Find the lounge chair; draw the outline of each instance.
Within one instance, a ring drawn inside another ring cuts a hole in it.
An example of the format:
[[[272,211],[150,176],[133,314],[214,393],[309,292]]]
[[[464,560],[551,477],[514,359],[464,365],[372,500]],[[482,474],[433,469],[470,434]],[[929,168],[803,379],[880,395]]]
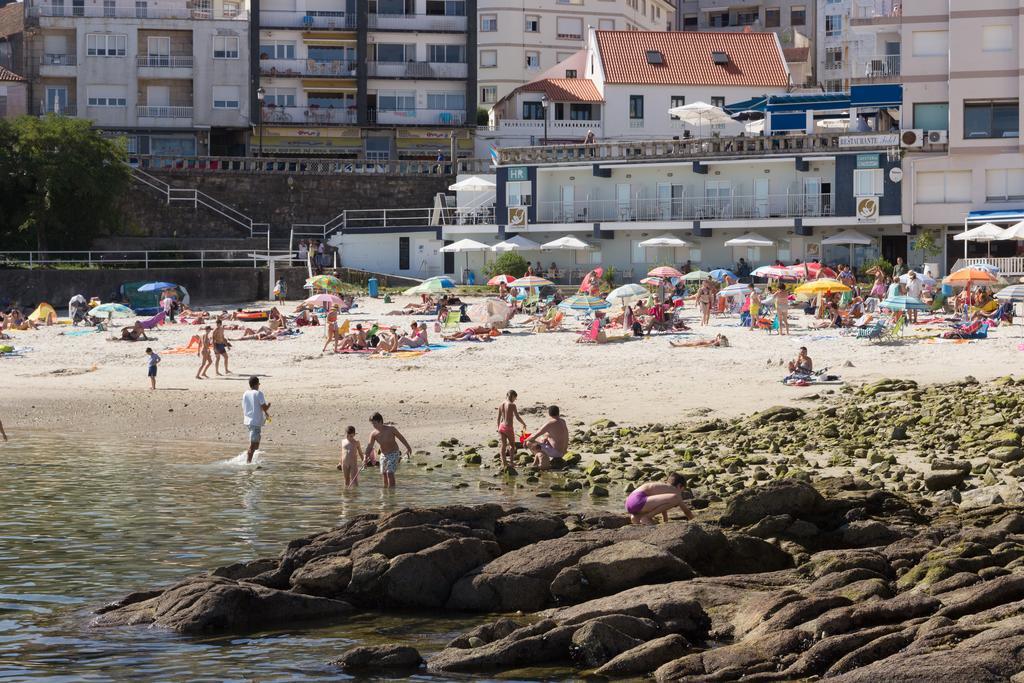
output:
[[[600,320],[594,320],[584,332],[580,336],[577,340],[578,343],[598,343],[600,331]]]
[[[887,329],[886,323],[882,320],[878,320],[859,330],[856,336],[859,339],[864,339],[875,340],[882,339]]]
[[[564,318],[564,312],[560,311],[556,311],[553,315],[549,316],[546,315],[543,319],[534,323],[533,332],[538,333],[550,332],[559,329]]]
[[[440,332],[442,335],[447,336],[459,332],[461,329],[460,324],[461,318],[461,314],[459,310],[449,311],[444,321],[441,325]]]

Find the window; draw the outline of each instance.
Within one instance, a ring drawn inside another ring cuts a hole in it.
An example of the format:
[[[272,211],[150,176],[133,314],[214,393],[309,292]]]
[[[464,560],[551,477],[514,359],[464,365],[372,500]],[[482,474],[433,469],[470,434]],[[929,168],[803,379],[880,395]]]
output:
[[[948,130],[948,102],[941,103],[915,103],[913,106],[913,127],[925,130]]]
[[[494,103],[497,99],[497,86],[482,86],[480,89],[480,102],[485,104]]]
[[[214,59],[239,59],[239,38],[236,36],[214,36],[213,45],[213,55]]]
[[[540,23],[540,19],[538,15],[525,15],[525,26],[524,30],[527,32],[539,32],[540,30],[539,25]]]
[[[632,120],[644,120],[644,95],[629,95],[629,118]]]
[[[981,138],[1018,138],[1018,125],[1019,107],[1018,100],[964,102],[964,139]]]
[[[673,108],[685,106],[686,102],[685,96],[679,95],[671,95],[670,98],[670,109]],[[670,120],[680,120],[679,116],[670,113]]]
[[[496,32],[498,22],[496,14],[482,14],[480,17],[480,32]]]
[[[127,35],[111,34],[87,34],[87,56],[112,57],[121,57],[126,56],[127,39]]]
[[[540,69],[540,53],[537,51],[526,51],[525,56],[525,65],[527,69]]]
[[[831,37],[838,37],[842,35],[842,15],[826,15],[825,20],[825,26],[826,36]]]
[[[239,109],[240,105],[239,86],[213,86],[213,109]]]
[[[128,105],[124,88],[119,86],[93,86],[88,88],[87,93],[87,105],[91,107],[124,108]]]
[[[103,5],[103,16],[108,18],[115,17],[116,13],[116,0],[104,0]]]
[[[148,66],[170,66],[170,37],[164,36],[149,36],[147,39],[147,55],[146,62]]]
[[[296,102],[296,90],[285,88],[266,88],[264,101],[265,105],[273,105],[279,107],[294,107]]]
[[[428,61],[435,63],[465,63],[465,45],[428,45]]]
[[[399,254],[398,258],[399,262],[399,270],[410,270],[410,237],[399,237]]]
[[[583,5],[583,0],[557,0],[557,4],[572,5]]]
[[[392,63],[397,62],[402,63],[416,61],[416,46],[413,44],[398,44],[378,43],[376,47],[376,56],[378,61]]]
[[[379,91],[377,95],[378,109],[383,112],[397,112],[409,114],[414,114],[416,110],[416,100],[414,91]]]
[[[1013,34],[1010,25],[992,25],[983,27],[982,38],[982,50],[985,52],[1008,51],[1013,50]]]
[[[544,111],[542,103],[538,101],[528,101],[523,103],[523,120],[544,120]]]
[[[557,31],[557,35],[558,39],[577,40],[582,39],[583,33],[583,19],[578,17],[558,17],[556,21]]]
[[[746,26],[756,24],[760,19],[758,10],[754,9],[755,10],[738,11],[736,17],[737,24],[741,26]]]
[[[883,169],[855,169],[853,181],[854,191],[854,196],[881,196],[883,193]]]
[[[917,186],[916,195],[916,201],[923,204],[932,203],[965,203],[971,200],[970,188],[971,180],[971,171],[959,171],[957,172],[920,172],[916,174]]]
[[[842,92],[844,89],[844,84],[842,79],[827,79],[824,81],[825,91],[828,92]]]
[[[712,96],[710,100],[711,105],[717,107],[721,108],[725,106],[725,97],[718,97]]]
[[[708,16],[708,22],[709,26],[714,28],[729,27],[729,15],[728,11],[720,11],[718,12],[711,12]]]
[[[647,50],[646,53],[646,60],[648,64],[653,65],[660,65],[664,63],[663,55],[660,51],[652,50]]]
[[[792,26],[804,26],[806,23],[806,5],[795,5],[791,7],[790,18],[790,22]]]
[[[599,19],[599,30],[615,30],[615,23],[614,19]]]
[[[228,19],[237,17],[239,13],[239,5],[235,3],[225,3],[222,10],[224,18]]]
[[[698,15],[694,14],[687,14],[683,16],[682,26],[683,30],[698,30]]]
[[[712,61],[715,65],[724,66],[728,65],[730,60],[727,52],[721,51],[712,51],[711,55],[712,57]]]
[[[289,60],[295,59],[295,42],[289,42],[271,41],[260,45],[260,57],[268,59]]]
[[[426,14],[433,16],[466,16],[465,0],[427,0],[426,5]]]
[[[840,70],[842,67],[842,58],[843,48],[839,47],[827,47],[825,50],[825,70]]]
[[[779,7],[772,7],[768,8],[765,8],[765,28],[771,28],[780,27],[781,23],[781,12]]]
[[[938,56],[947,56],[949,51],[948,46],[948,31],[943,30],[939,31],[912,31],[912,53],[915,57]]]
[[[515,181],[506,183],[506,205],[510,207],[519,206],[528,206],[532,203],[531,199],[532,195],[531,183],[528,181]]]
[[[995,169],[986,171],[986,201],[1004,201],[1024,199],[1024,169]]]
[[[570,78],[576,78],[578,77],[578,73],[576,69],[567,69],[565,72],[565,78],[569,79]]]
[[[480,68],[493,68],[497,66],[497,50],[480,50]]]
[[[464,92],[453,91],[449,92],[427,93],[427,108],[431,110],[447,110],[464,111],[466,107]]]

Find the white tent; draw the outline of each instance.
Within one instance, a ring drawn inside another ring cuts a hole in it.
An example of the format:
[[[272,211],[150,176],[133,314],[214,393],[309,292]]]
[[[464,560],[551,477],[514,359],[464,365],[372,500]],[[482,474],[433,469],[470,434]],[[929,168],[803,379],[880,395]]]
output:
[[[515,251],[531,251],[540,250],[541,244],[520,235],[516,235],[491,247],[491,250],[496,252]]]
[[[776,242],[756,233],[748,233],[742,236],[728,240],[724,244],[724,246],[731,247],[752,246],[756,247],[771,246]]]
[[[466,238],[458,241],[446,246],[442,247],[439,251],[443,253],[466,253],[466,268],[468,271],[468,253],[479,251],[485,252],[490,251],[490,247],[480,242]]]
[[[566,250],[579,251],[594,250],[593,246],[573,236],[566,236],[541,245],[541,250]]]
[[[850,265],[854,266],[854,245],[870,245],[874,242],[872,238],[856,230],[844,230],[830,237],[823,239],[821,245],[845,245],[849,247],[849,257]]]
[[[495,191],[496,187],[495,183],[487,179],[476,176],[472,176],[452,184],[447,188],[452,191],[480,192]]]
[[[677,118],[685,123],[698,126],[698,134],[702,133],[702,128],[705,122],[710,125],[730,123],[734,120],[722,108],[699,101],[693,103],[668,109],[668,114]]]
[[[959,241],[965,241],[964,254],[966,258],[967,254],[967,241],[987,242],[989,253],[991,249],[991,242],[997,240],[1004,239],[1006,231],[992,223],[985,223],[975,228],[967,229],[964,232],[954,235],[953,239]]]
[[[638,246],[643,248],[666,247],[684,247],[689,245],[689,242],[667,233],[663,235],[645,240],[639,243]]]
[[[1021,221],[1005,230],[1002,239],[1005,240],[1024,240],[1024,221]]]

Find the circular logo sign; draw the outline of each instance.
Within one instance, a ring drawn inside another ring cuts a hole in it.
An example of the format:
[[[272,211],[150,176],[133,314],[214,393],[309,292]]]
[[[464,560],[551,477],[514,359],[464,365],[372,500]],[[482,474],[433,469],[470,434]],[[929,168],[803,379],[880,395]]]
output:
[[[889,178],[892,182],[897,183],[901,182],[903,177],[903,173],[902,168],[893,166],[889,171]]]

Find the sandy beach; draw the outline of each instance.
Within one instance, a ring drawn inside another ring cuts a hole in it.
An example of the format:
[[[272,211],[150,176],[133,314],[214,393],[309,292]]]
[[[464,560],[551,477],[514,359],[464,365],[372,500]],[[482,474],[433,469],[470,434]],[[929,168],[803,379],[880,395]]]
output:
[[[260,374],[274,420],[264,432],[264,449],[291,442],[332,451],[349,423],[365,434],[369,414],[378,410],[403,429],[416,448],[430,450],[439,439],[454,436],[468,442],[485,442],[493,437],[496,408],[508,388],[516,388],[529,424],[541,424],[540,407],[557,403],[571,423],[588,423],[607,417],[622,423],[676,422],[707,414],[729,417],[777,404],[800,404],[824,389],[783,387],[781,361],[792,357],[805,344],[817,368],[827,367],[853,385],[887,376],[929,383],[957,380],[969,374],[982,381],[1012,372],[1020,355],[1021,329],[1006,326],[993,330],[988,339],[969,343],[931,342],[916,337],[937,334],[937,328],[911,328],[904,342],[883,344],[839,336],[835,330],[808,330],[812,318],[793,312],[791,337],[738,328],[736,315],[716,317],[709,328],[698,328],[694,308],[687,308],[691,334],[665,335],[597,346],[574,344],[579,324],[569,317],[567,332],[536,335],[517,325],[491,343],[458,342],[413,358],[323,354],[324,327],[307,328],[295,338],[279,341],[239,341],[231,351],[231,375],[201,381],[194,379],[198,360],[194,355],[164,354],[164,350],[185,345],[198,327],[172,323],[155,330],[153,343],[108,341],[105,333],[66,334],[79,329],[61,325],[11,334],[14,346],[31,349],[19,358],[0,358],[0,416],[9,432],[25,429],[114,435],[118,438],[183,437],[243,444],[240,401],[249,374]],[[399,296],[393,304],[362,297],[348,319],[403,326],[427,316],[383,316],[413,299]],[[718,332],[729,336],[731,348],[671,348],[668,340],[709,338]],[[149,345],[163,355],[157,392],[147,389],[145,348]]]

